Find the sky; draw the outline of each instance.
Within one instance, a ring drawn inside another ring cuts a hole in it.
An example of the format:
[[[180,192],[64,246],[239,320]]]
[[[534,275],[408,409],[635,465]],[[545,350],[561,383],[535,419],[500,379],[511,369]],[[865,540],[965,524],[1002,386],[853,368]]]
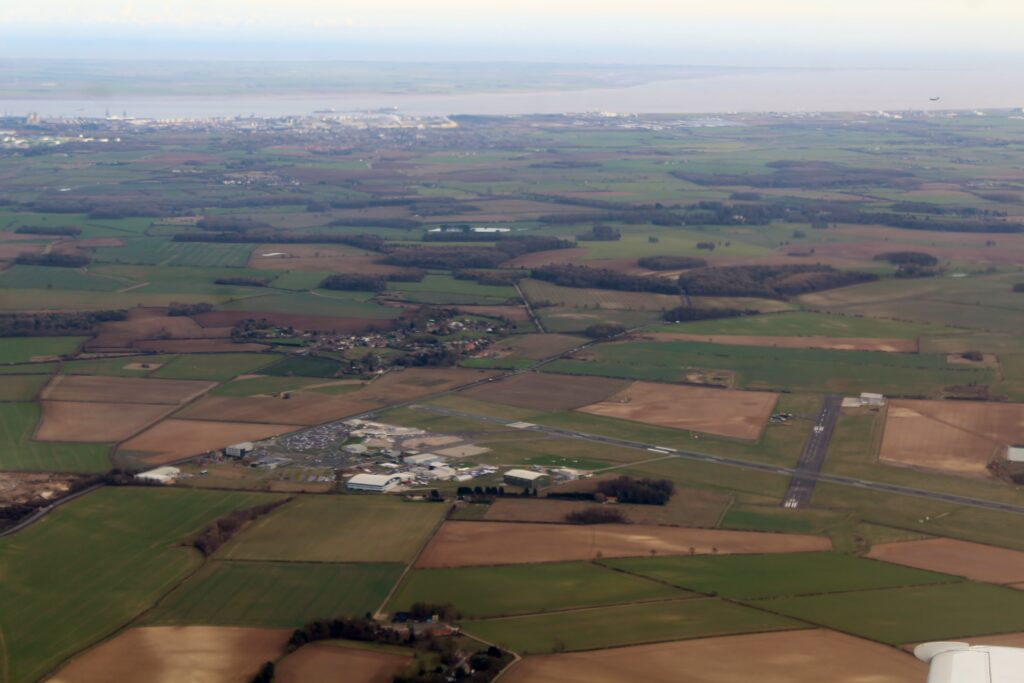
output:
[[[582,0],[165,0],[46,0],[42,2],[0,0],[0,57],[109,57],[116,56],[265,58],[270,52],[280,58],[501,60],[766,65],[832,65],[895,66],[984,61],[997,62],[1024,61],[1024,42],[1018,38],[1024,23],[1024,3],[1019,0]]]

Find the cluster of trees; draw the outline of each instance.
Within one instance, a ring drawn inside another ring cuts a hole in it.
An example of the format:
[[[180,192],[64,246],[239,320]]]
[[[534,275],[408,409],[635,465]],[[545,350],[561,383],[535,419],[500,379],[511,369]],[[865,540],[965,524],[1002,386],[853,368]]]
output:
[[[584,331],[585,336],[594,339],[603,339],[618,336],[626,331],[626,327],[620,324],[612,323],[599,323],[587,327]]]
[[[554,264],[532,269],[533,278],[553,283],[561,286],[579,288],[594,288],[638,292],[651,292],[669,294],[679,294],[679,287],[675,282],[661,278],[630,275],[612,270],[595,268],[587,266],[568,264]]]
[[[260,287],[264,287],[268,285],[270,280],[261,278],[249,277],[219,277],[214,280],[214,284],[222,285]]]
[[[376,292],[384,291],[388,285],[384,277],[377,275],[347,273],[345,274],[334,274],[327,277],[319,283],[321,288],[330,290]]]
[[[270,228],[266,223],[258,222],[246,217],[226,215],[221,216],[207,216],[196,222],[196,227],[201,229],[213,232],[249,232],[254,230]]]
[[[876,274],[855,271],[840,271],[826,264],[802,265],[764,265],[703,268],[680,274],[679,285],[687,294],[710,296],[735,296],[783,299],[793,295],[821,291],[876,280]]]
[[[300,234],[273,231],[255,230],[256,231],[236,232],[183,233],[175,234],[172,239],[178,242],[276,244],[342,244],[376,252],[383,250],[384,240],[379,236],[367,234],[318,234],[314,233]]]
[[[441,622],[459,622],[463,617],[462,611],[450,603],[431,603],[420,601],[412,604],[408,610],[409,615],[411,620],[422,622],[431,620],[436,614]]]
[[[714,251],[716,247],[716,243],[712,241],[702,241],[695,244],[696,248],[700,250]]]
[[[47,253],[23,253],[18,255],[15,259],[15,264],[21,265],[74,268],[84,267],[90,263],[91,259],[87,256],[79,254],[55,252]]]
[[[405,354],[394,359],[394,365],[404,367],[451,367],[458,363],[461,355],[455,350],[438,344],[434,349],[419,349]]]
[[[294,630],[287,644],[288,651],[293,651],[304,645],[318,641],[340,639],[401,645],[407,643],[407,638],[394,629],[383,625],[367,617],[359,618],[337,617],[339,618],[313,620]]]
[[[127,319],[127,312],[123,310],[99,310],[101,311],[49,313],[0,313],[0,337],[65,336],[87,335],[94,332],[98,323],[110,321],[118,321]]]
[[[281,499],[241,510],[236,510],[216,520],[205,528],[192,540],[191,545],[206,557],[210,556],[248,523],[289,502],[291,498]]]
[[[663,319],[669,322],[689,322],[703,320],[737,317],[748,315],[757,315],[759,311],[752,309],[714,308],[695,308],[688,306],[680,306],[663,312]]]
[[[938,258],[928,253],[911,251],[896,251],[877,254],[873,260],[888,262],[897,265],[935,266],[939,262]]]
[[[289,336],[295,333],[294,327],[290,326],[280,327],[265,318],[260,319],[248,318],[237,322],[232,327],[230,335],[232,339],[262,339],[267,337],[269,332],[278,330],[282,333]]]
[[[521,493],[513,492],[507,492],[503,486],[488,486],[484,487],[478,486],[473,487],[463,486],[457,487],[457,495],[464,498],[476,498],[513,497],[536,497],[537,493],[536,489],[524,489]]]
[[[211,312],[213,308],[212,304],[206,303],[187,303],[171,302],[168,306],[168,316],[183,317],[196,315]]]
[[[648,270],[663,271],[681,270],[705,267],[707,266],[707,261],[703,259],[699,258],[680,256],[661,255],[638,258],[637,265]]]
[[[455,279],[476,281],[479,284],[489,286],[514,286],[518,280],[526,276],[522,270],[500,270],[478,269],[461,269],[452,272]]]
[[[621,238],[621,232],[617,229],[607,225],[599,224],[593,226],[589,232],[576,235],[577,241],[619,241]]]
[[[637,479],[627,476],[622,476],[615,479],[598,482],[598,491],[608,497],[616,497],[620,503],[628,503],[654,505],[665,505],[675,492],[675,485],[671,480],[663,479],[658,480],[650,479]]]
[[[593,506],[567,513],[565,517],[566,522],[577,524],[596,524],[619,523],[630,523],[621,510],[614,507],[602,506]]]
[[[81,234],[82,230],[74,226],[20,226],[14,232],[21,234],[56,236],[68,236],[73,237]]]

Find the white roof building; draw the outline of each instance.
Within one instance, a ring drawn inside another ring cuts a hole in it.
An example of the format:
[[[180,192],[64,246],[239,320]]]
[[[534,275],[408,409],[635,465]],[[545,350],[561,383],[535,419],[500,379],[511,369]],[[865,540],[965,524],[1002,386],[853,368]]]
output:
[[[163,484],[169,484],[174,482],[180,476],[181,472],[180,468],[169,466],[163,466],[147,471],[139,473],[135,475],[136,479],[151,481]]]
[[[379,492],[385,492],[412,477],[407,473],[390,473],[388,474],[359,474],[355,475],[348,480],[346,484],[346,489],[356,491]]]
[[[1009,445],[1007,448],[1007,458],[1012,462],[1024,462],[1024,445],[1018,444],[1016,445]]]
[[[504,477],[505,482],[510,485],[528,487],[533,486],[537,481],[549,477],[545,473],[521,469],[512,469],[505,472]]]

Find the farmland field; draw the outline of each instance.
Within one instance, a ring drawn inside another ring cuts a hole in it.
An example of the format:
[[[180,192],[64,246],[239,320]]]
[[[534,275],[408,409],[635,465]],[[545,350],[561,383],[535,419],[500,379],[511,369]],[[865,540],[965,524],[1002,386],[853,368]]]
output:
[[[46,374],[37,374],[35,375],[5,375],[0,383],[0,402],[28,402],[33,401],[50,379]]]
[[[454,603],[468,618],[531,613],[590,606],[687,597],[685,592],[641,578],[618,573],[591,563],[581,562],[557,562],[531,565],[471,567],[456,569],[418,569],[409,573],[386,608],[392,612],[407,609],[415,602],[424,601],[436,604]]]
[[[985,584],[964,582],[949,584],[853,592],[816,596],[777,598],[758,601],[754,604],[782,614],[893,645],[938,640],[955,640],[963,637],[1003,633],[1024,630],[1024,592]]]
[[[9,470],[72,472],[99,472],[110,468],[109,446],[101,444],[44,443],[31,441],[41,414],[39,406],[31,403],[0,403],[0,469]]]
[[[952,582],[958,577],[917,570],[836,553],[794,553],[775,555],[749,555],[682,557],[663,557],[607,560],[608,565],[619,570],[669,583],[686,589],[740,599],[823,593]]]
[[[861,683],[867,679],[875,683],[917,683],[927,675],[927,665],[912,656],[897,649],[831,631],[815,629],[706,638],[604,650],[530,657],[517,664],[506,676],[508,683],[618,683],[642,671],[645,681],[652,683],[676,683],[681,671],[700,671],[700,683],[731,683],[756,680],[793,683]]]
[[[345,683],[389,683],[408,662],[410,656],[395,653],[366,650],[351,647],[339,646],[329,642],[307,645],[281,660],[275,670],[275,680],[281,683],[303,683],[307,681],[331,681],[343,677]]]
[[[446,505],[407,502],[391,497],[353,496],[301,496],[294,501],[257,521],[220,551],[218,557],[234,560],[270,560],[324,562],[409,562],[446,510]]]
[[[0,364],[23,363],[38,358],[47,359],[51,357],[74,353],[87,338],[81,337],[52,337],[48,338],[36,337],[8,337],[0,339]]]
[[[46,521],[0,541],[0,571],[4,576],[4,591],[0,592],[0,623],[6,651],[5,667],[11,681],[35,680],[57,665],[60,661],[109,634],[153,604],[155,600],[200,563],[198,553],[176,544],[209,522],[232,510],[271,500],[263,494],[117,488],[100,490],[55,511]]]
[[[926,539],[893,542],[873,546],[868,556],[884,561],[965,577],[973,580],[1004,584],[1024,581],[1024,553],[1012,550],[951,539]]]
[[[116,377],[99,377],[79,375],[57,375],[42,393],[41,398],[52,401],[103,402],[177,405],[196,397],[214,386],[212,382],[181,380]]]
[[[269,423],[247,423],[167,418],[120,445],[118,454],[134,457],[154,466],[201,454],[243,441],[257,440],[297,430],[297,425]]]
[[[544,615],[534,615],[504,619],[470,620],[463,625],[467,632],[524,654],[542,654],[564,650],[587,650],[669,640],[720,636],[731,634],[797,629],[804,625],[795,621],[735,604],[713,599],[689,599],[650,604],[618,606],[582,611],[567,611]]]
[[[833,315],[809,312],[786,312],[773,314],[767,314],[673,324],[668,324],[652,328],[648,331],[708,335],[763,336],[798,337],[813,336],[837,338],[872,338],[915,339],[921,336],[943,332],[949,333],[953,331],[947,328],[888,320],[856,316]]]
[[[156,625],[228,625],[295,628],[312,619],[328,616],[361,616],[376,609],[402,572],[401,564],[341,564],[294,562],[214,562],[168,595],[151,615],[146,616],[145,623]]]
[[[508,524],[493,522],[448,522],[442,526],[417,560],[416,567],[430,568],[588,560],[599,558],[641,556],[650,554],[761,553],[782,553],[831,549],[827,539],[808,536],[617,524],[604,524],[597,526],[540,524]]]
[[[154,378],[223,381],[230,379],[242,374],[250,373],[271,363],[278,358],[273,354],[229,353],[227,354],[198,354],[186,356],[178,356],[152,373]]]

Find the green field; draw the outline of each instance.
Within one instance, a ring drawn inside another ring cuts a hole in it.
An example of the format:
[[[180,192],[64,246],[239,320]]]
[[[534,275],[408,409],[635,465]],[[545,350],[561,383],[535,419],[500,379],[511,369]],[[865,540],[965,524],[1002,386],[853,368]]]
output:
[[[244,267],[247,263],[254,245],[236,244],[185,243],[154,237],[136,237],[125,239],[124,247],[106,247],[98,249],[96,255],[97,261],[119,264],[134,264],[168,266],[229,267]]]
[[[458,280],[449,275],[426,275],[421,282],[392,282],[388,290],[394,292],[400,300],[439,305],[469,305],[473,304],[490,305],[499,305],[510,301],[518,303],[519,298],[514,286],[494,286],[482,285],[472,280]]]
[[[944,355],[924,355],[875,352],[771,348],[720,345],[697,342],[628,342],[604,345],[593,350],[596,361],[558,360],[545,367],[545,371],[653,380],[680,380],[688,367],[735,372],[736,388],[755,389],[781,389],[794,391],[852,393],[868,391],[897,396],[936,396],[946,386],[991,383],[994,373],[988,368],[949,365]]]
[[[964,582],[951,584],[844,593],[829,595],[781,598],[756,601],[755,605],[803,620],[894,645],[1024,631],[1024,592],[986,584]]]
[[[24,363],[29,361],[34,357],[57,356],[74,353],[87,338],[83,337],[6,337],[0,339],[0,364]]]
[[[315,618],[339,616],[359,616],[377,609],[403,570],[401,564],[339,564],[290,562],[214,562],[169,595],[145,621],[149,624],[174,625],[203,624],[293,628]]]
[[[0,288],[21,289],[67,289],[81,291],[113,292],[133,283],[109,277],[105,277],[71,268],[16,265],[0,273]]]
[[[131,377],[142,377],[151,374],[159,367],[172,361],[177,356],[169,355],[145,355],[108,358],[101,358],[66,361],[62,366],[62,371],[67,374]],[[127,365],[150,365],[150,368],[126,368]]]
[[[441,504],[405,502],[399,498],[385,496],[305,495],[257,521],[220,550],[218,557],[235,560],[268,560],[324,562],[409,562],[446,511],[446,506]]]
[[[216,387],[210,394],[224,396],[243,397],[274,394],[282,392],[299,390],[311,384],[317,384],[320,380],[298,377],[289,377],[259,376],[234,380]]]
[[[817,336],[840,338],[869,338],[914,339],[924,335],[951,331],[940,327],[889,320],[883,320],[854,316],[833,315],[809,312],[789,312],[661,325],[650,330],[654,332],[674,332],[684,334],[731,335],[744,336],[794,336],[798,337]]]
[[[0,403],[0,470],[56,472],[101,472],[110,469],[109,444],[94,444],[38,442],[30,440],[40,418],[40,407],[33,403]]]
[[[264,494],[125,487],[101,489],[54,511],[43,521],[0,541],[0,573],[3,577],[3,588],[0,592],[0,659],[11,683],[35,681],[67,657],[113,632],[149,607],[200,563],[199,554],[177,544],[212,520],[232,510],[271,499]]]
[[[605,564],[619,570],[651,578],[694,591],[734,598],[755,598],[837,592],[952,582],[960,580],[955,577],[837,553],[795,553],[776,555],[748,555],[636,558],[607,560]]]
[[[42,363],[29,363],[9,365],[0,365],[0,375],[21,375],[34,374],[49,375],[54,373],[58,367],[56,362],[44,362]]]
[[[5,375],[0,383],[0,402],[32,401],[49,380],[49,375],[37,374],[35,375]]]
[[[344,292],[321,290],[306,292],[284,292],[280,290],[270,290],[266,293],[260,292],[258,295],[225,303],[218,308],[223,310],[251,312],[255,314],[263,312],[279,312],[300,315],[331,317],[353,317],[385,320],[399,317],[402,309],[378,304],[368,299],[368,293],[360,292]]]
[[[251,373],[273,362],[278,356],[274,354],[240,353],[222,353],[218,354],[194,354],[178,356],[153,372],[152,376],[158,378],[221,381],[229,380],[239,375]]]
[[[344,369],[340,362],[330,358],[309,356],[300,356],[298,357],[287,357],[261,370],[261,374],[281,377],[293,376],[319,378],[329,378],[336,377]]]
[[[532,655],[568,650],[587,650],[672,640],[802,628],[799,622],[739,605],[712,599],[689,599],[650,604],[628,605],[508,618],[468,621],[462,624],[467,633],[510,649],[522,655]]]
[[[615,572],[591,563],[579,562],[553,563],[444,569],[419,569],[410,573],[388,605],[390,611],[404,610],[417,601],[454,604],[468,617],[497,616],[540,612],[563,609],[678,597],[686,594],[676,589],[639,578]]]

